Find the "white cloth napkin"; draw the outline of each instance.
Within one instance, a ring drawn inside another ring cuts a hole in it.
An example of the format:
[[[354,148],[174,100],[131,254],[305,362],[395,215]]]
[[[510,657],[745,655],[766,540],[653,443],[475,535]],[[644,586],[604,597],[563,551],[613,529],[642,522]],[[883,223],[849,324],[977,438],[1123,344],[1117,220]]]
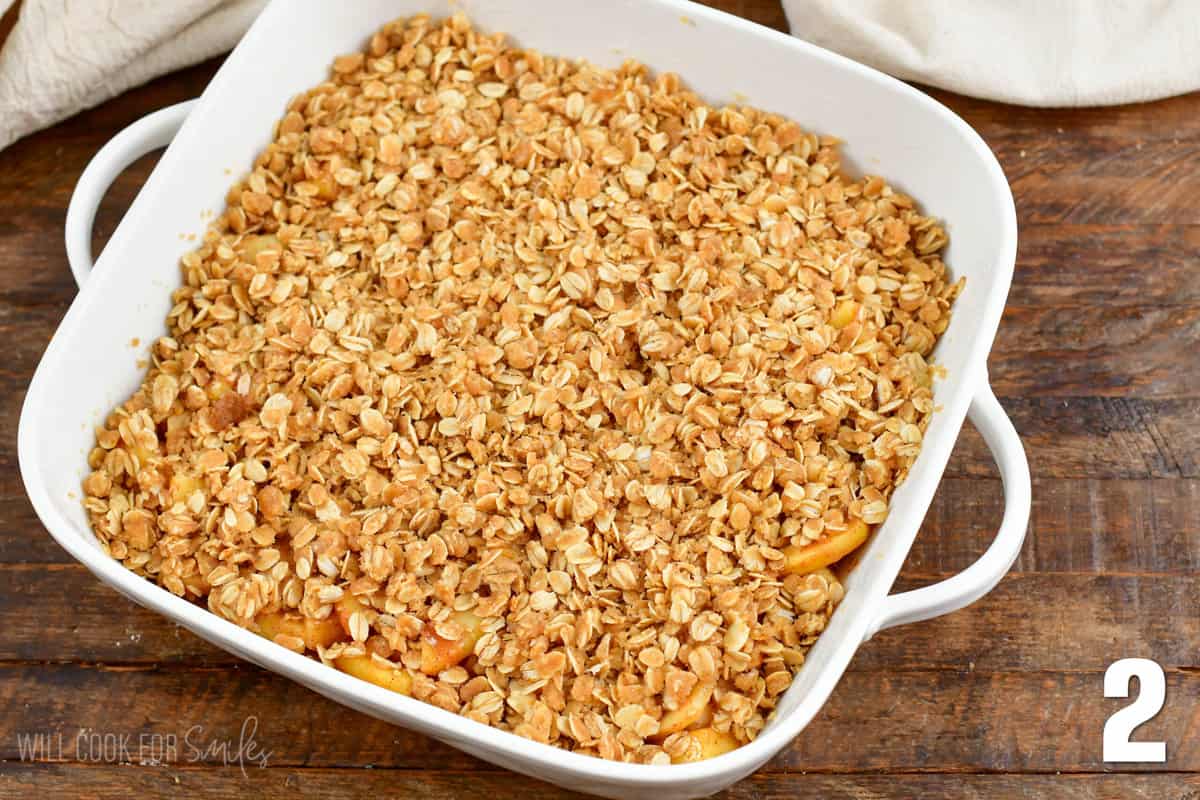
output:
[[[1196,0],[782,0],[793,34],[901,77],[979,97],[1037,106],[1101,105],[1154,99],[1200,88],[1200,3]],[[260,0],[22,0],[16,25],[0,51],[0,147],[159,75],[203,60],[231,48],[266,1]],[[15,1],[0,0],[0,14]]]
[[[0,51],[0,150],[26,134],[48,126],[151,79],[232,49],[267,0],[22,0],[15,26]],[[15,0],[0,0],[2,14]]]
[[[896,76],[972,96],[1030,106],[1092,106],[1147,101],[1200,89],[1200,3],[1196,0],[782,0],[792,34]]]

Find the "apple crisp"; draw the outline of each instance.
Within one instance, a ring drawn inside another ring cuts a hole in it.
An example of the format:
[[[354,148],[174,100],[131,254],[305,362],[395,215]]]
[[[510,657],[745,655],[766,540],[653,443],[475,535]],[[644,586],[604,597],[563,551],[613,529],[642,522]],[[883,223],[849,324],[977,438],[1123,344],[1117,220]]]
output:
[[[864,542],[916,457],[933,408],[929,357],[959,290],[943,265],[944,229],[882,179],[844,173],[835,142],[756,108],[708,106],[672,76],[629,61],[615,71],[522,49],[457,17],[438,22],[422,16],[385,25],[362,52],[337,58],[327,81],[291,101],[272,138],[196,250],[182,258],[183,279],[142,386],[106,419],[89,458],[85,505],[99,540],[126,567],[236,623],[351,675],[521,736],[605,758],[644,763],[682,762],[717,755],[755,738],[844,593],[832,566]]]

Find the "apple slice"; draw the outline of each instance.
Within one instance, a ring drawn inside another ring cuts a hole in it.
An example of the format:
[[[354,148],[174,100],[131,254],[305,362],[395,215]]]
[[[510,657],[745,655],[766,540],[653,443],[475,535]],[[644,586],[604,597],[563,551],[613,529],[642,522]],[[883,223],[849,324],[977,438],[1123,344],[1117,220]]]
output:
[[[342,656],[333,661],[337,669],[362,680],[404,695],[411,695],[413,683],[412,676],[404,669],[374,657],[369,653],[364,655]]]
[[[672,763],[682,763],[698,761],[709,759],[731,751],[740,746],[739,742],[731,732],[723,732],[711,727],[706,727],[688,731],[695,743],[684,756],[674,759]]]
[[[667,711],[661,719],[657,737],[664,738],[671,734],[686,729],[701,720],[708,708],[708,704],[714,692],[715,684],[699,684],[682,704],[673,710]]]
[[[367,610],[368,606],[356,596],[347,591],[335,605],[335,615],[346,636],[353,638],[351,626],[351,618],[355,612]]]
[[[197,491],[204,492],[205,486],[201,479],[193,475],[182,473],[175,473],[171,478],[169,486],[172,502],[187,504],[192,495]]]
[[[428,675],[435,675],[459,663],[473,653],[475,645],[483,634],[481,618],[469,611],[453,612],[450,617],[463,631],[462,635],[455,639],[447,639],[438,634],[432,625],[427,624],[421,635],[421,671]]]
[[[327,647],[346,638],[336,618],[330,617],[318,620],[296,614],[285,614],[281,612],[271,612],[260,616],[256,619],[259,634],[273,641],[280,634],[302,639],[307,650],[315,650],[318,646]]]
[[[794,574],[807,574],[837,562],[861,546],[868,536],[870,527],[862,520],[852,519],[843,531],[832,533],[824,538],[803,546],[787,546],[783,551],[786,558],[785,571]]]
[[[860,306],[859,302],[849,299],[845,299],[838,304],[830,315],[830,324],[835,328],[839,330],[846,327],[857,318]]]

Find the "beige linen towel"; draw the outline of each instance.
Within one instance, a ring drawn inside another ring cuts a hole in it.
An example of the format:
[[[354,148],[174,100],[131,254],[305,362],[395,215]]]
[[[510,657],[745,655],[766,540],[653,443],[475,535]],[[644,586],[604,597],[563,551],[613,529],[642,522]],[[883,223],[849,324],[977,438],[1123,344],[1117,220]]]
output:
[[[1094,106],[1146,101],[1200,89],[1200,0],[782,0],[792,34],[899,77],[973,96],[1030,106]]]
[[[27,133],[38,130],[158,76],[232,49],[266,0],[23,0],[16,23],[0,52],[0,150]],[[11,5],[13,0],[0,0],[0,14]]]

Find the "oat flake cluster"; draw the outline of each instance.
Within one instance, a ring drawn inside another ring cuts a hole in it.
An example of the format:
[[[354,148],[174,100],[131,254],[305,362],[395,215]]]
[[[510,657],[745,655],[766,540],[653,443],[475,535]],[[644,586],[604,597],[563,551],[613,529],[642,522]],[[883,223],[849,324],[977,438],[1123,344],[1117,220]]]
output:
[[[143,385],[99,429],[84,500],[96,532],[111,554],[133,570],[225,617],[353,674],[496,727],[602,758],[653,763],[690,760],[724,751],[757,735],[843,594],[838,577],[804,558],[886,518],[889,497],[917,455],[932,408],[930,354],[960,287],[946,278],[943,229],[878,177],[854,179],[841,172],[836,144],[762,110],[706,106],[671,74],[654,76],[632,61],[615,72],[518,48],[455,17],[441,23],[420,17],[387,24],[361,53],[338,58],[328,80],[292,102],[251,173],[228,194],[228,208],[183,265],[184,277]]]

